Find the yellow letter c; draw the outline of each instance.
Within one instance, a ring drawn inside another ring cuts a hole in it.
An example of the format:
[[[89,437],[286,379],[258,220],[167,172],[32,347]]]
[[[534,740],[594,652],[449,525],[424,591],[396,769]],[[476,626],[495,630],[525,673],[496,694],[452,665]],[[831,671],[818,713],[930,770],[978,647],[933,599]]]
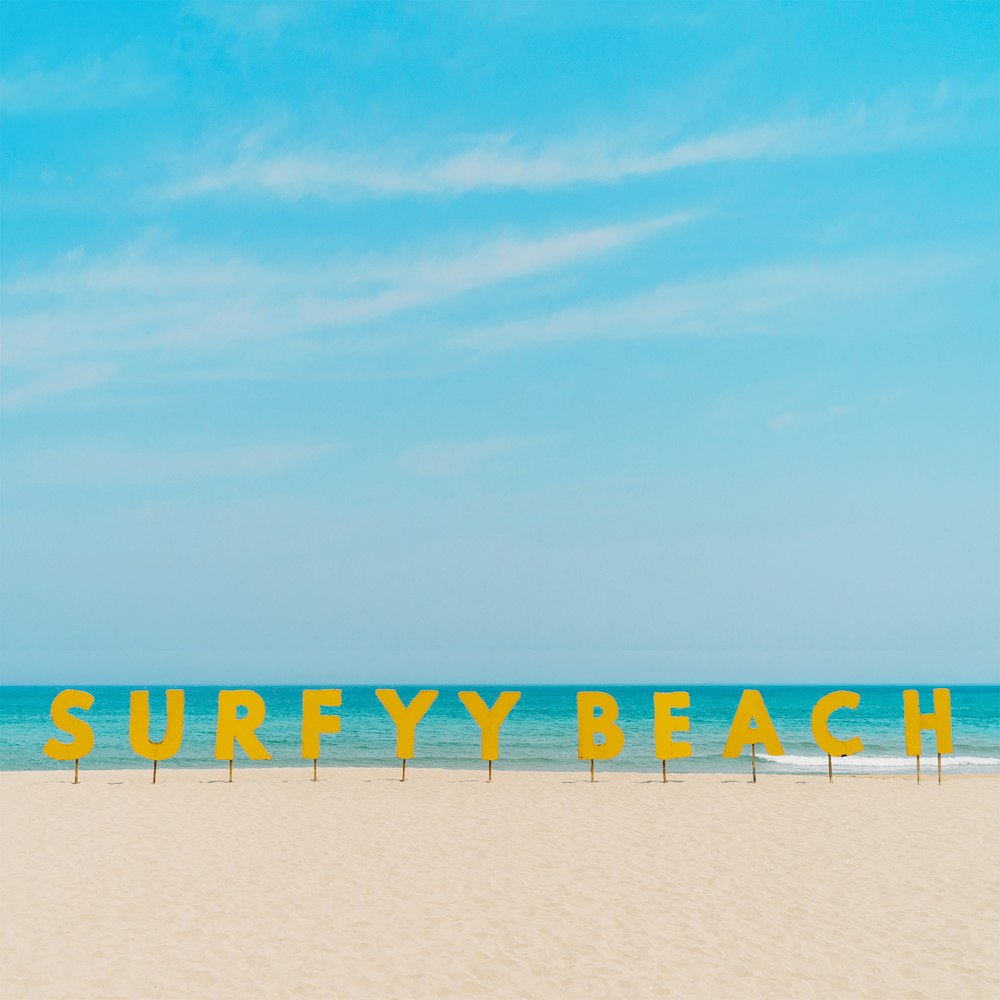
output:
[[[863,750],[862,740],[857,735],[845,741],[834,737],[829,731],[828,725],[830,714],[842,708],[857,709],[860,702],[860,695],[855,692],[840,690],[828,694],[820,698],[812,712],[812,725],[813,737],[819,748],[829,755],[835,757],[850,756]]]

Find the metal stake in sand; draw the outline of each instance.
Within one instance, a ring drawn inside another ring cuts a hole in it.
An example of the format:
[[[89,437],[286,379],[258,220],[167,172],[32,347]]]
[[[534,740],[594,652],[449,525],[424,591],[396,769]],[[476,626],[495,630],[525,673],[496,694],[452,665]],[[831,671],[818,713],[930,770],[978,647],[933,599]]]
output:
[[[74,784],[78,784],[79,764],[79,759],[76,759],[74,769]]]
[[[667,782],[666,760],[665,757],[662,761],[662,778],[663,784]]]
[[[406,773],[406,758],[402,758],[402,774],[401,781],[405,783]]]
[[[937,754],[938,778],[938,784],[940,785],[942,782],[942,760],[940,750]]]
[[[920,773],[920,756],[916,754],[916,769],[917,783],[919,786],[921,780]]]
[[[752,752],[751,760],[752,758],[752,774],[753,782],[756,783],[757,781],[756,768],[756,759],[755,748],[756,744],[752,742],[751,746]]]
[[[833,779],[832,762],[832,755],[828,754],[828,767],[829,781],[831,784]]]
[[[229,782],[232,783],[233,779],[233,760],[234,759],[230,758],[229,763]]]
[[[595,764],[594,759],[590,759],[590,778],[592,784],[595,780]]]
[[[492,760],[488,760],[488,781],[491,782],[492,780]]]
[[[157,775],[157,763],[158,763],[155,759],[153,762],[153,768],[152,783],[156,785]]]
[[[317,782],[318,778],[317,774],[318,766],[318,758],[314,758],[313,763],[313,781]]]

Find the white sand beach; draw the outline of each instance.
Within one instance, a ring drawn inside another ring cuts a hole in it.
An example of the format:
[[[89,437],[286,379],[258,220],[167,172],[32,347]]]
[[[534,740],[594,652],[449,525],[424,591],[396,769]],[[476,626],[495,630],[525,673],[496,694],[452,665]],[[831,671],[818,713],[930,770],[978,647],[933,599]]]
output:
[[[71,771],[2,773],[2,902],[0,995],[6,998],[169,998],[476,997],[935,998],[966,1000],[999,996],[1000,776],[961,776],[917,786],[913,777],[762,777],[757,785],[731,775],[679,776],[662,785],[658,772],[642,775],[572,774],[496,772],[492,785],[478,772],[423,770],[412,763],[404,785],[394,770],[321,768],[315,785],[309,769],[238,769],[231,785],[224,770],[161,770],[155,787],[148,771],[90,772],[74,788]]]

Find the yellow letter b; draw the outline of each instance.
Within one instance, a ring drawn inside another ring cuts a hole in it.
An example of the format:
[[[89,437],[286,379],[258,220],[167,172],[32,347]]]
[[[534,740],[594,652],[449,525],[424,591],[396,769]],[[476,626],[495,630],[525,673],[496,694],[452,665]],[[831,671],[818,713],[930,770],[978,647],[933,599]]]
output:
[[[578,757],[584,760],[611,760],[620,753],[624,744],[624,735],[622,730],[616,723],[619,711],[616,701],[611,695],[603,692],[578,692]],[[604,737],[603,744],[597,744],[595,738],[598,734]],[[595,709],[600,709],[600,715],[595,715]]]

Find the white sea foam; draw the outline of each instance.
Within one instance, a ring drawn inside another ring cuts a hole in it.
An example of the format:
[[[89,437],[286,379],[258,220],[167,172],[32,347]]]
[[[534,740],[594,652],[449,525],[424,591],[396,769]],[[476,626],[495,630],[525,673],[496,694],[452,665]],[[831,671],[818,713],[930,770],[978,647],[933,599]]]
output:
[[[834,758],[835,767],[840,770],[869,771],[911,770],[916,766],[914,757],[896,756],[869,756],[862,753],[843,758]],[[758,759],[790,768],[802,770],[827,770],[827,756],[806,756],[790,755],[776,756],[765,754],[758,754]],[[944,766],[950,770],[956,769],[971,770],[1000,770],[1000,757],[942,755],[942,761]],[[936,763],[936,756],[932,753],[921,758],[925,762],[932,761]]]

